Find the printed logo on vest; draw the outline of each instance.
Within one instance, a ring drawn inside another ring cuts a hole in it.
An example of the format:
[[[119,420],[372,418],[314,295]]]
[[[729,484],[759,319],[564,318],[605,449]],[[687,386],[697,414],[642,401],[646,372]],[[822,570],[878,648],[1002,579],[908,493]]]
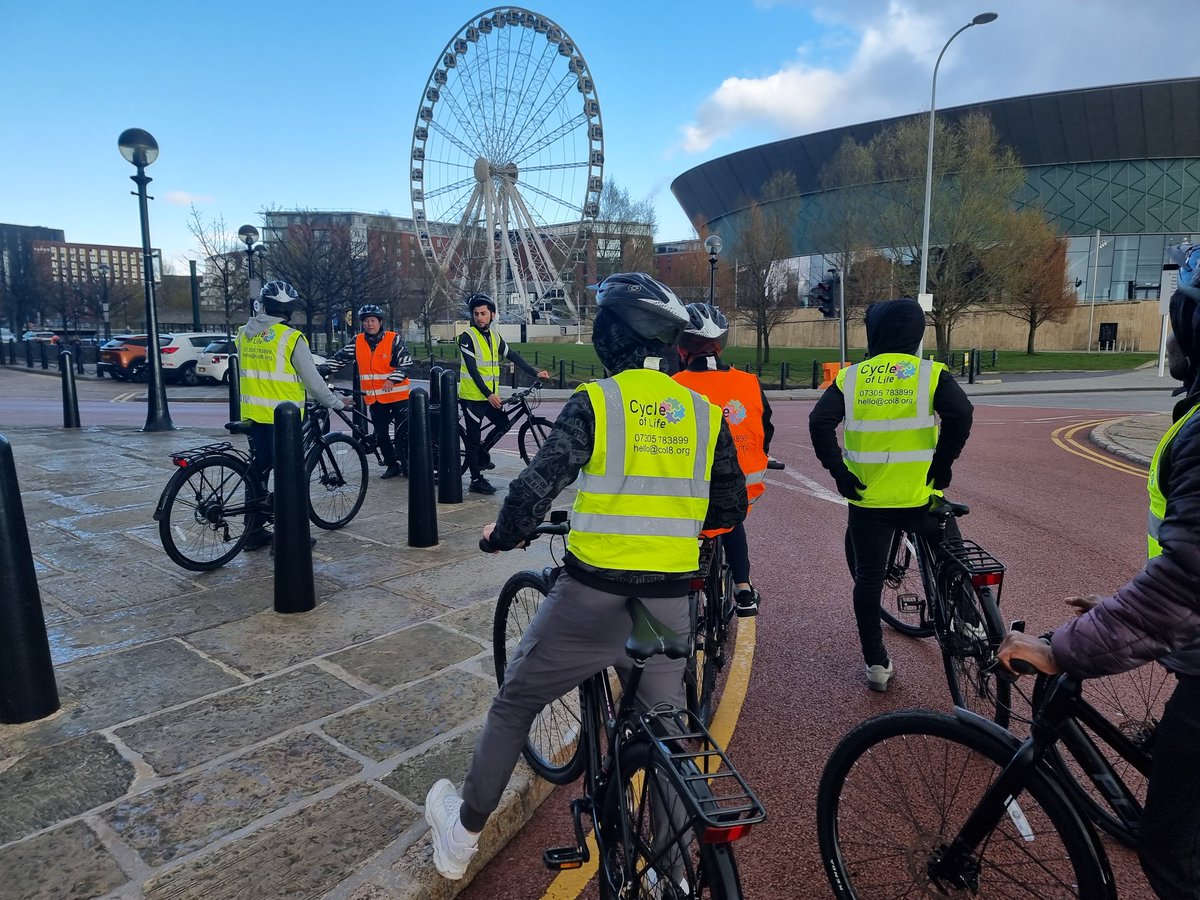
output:
[[[891,366],[890,370],[898,380],[905,380],[912,377],[916,374],[917,368],[915,364],[907,361],[903,361]]]
[[[724,418],[728,421],[730,425],[738,425],[745,420],[747,413],[746,407],[739,399],[731,399],[726,405],[723,410]]]
[[[669,423],[674,424],[682,421],[685,416],[685,409],[682,403],[678,400],[674,398],[668,398],[659,405],[659,410]]]
[[[685,408],[679,400],[669,397],[664,400],[647,402],[631,399],[628,403],[629,411],[638,418],[638,425],[662,429],[669,424],[675,424],[680,422],[685,418],[686,412]]]

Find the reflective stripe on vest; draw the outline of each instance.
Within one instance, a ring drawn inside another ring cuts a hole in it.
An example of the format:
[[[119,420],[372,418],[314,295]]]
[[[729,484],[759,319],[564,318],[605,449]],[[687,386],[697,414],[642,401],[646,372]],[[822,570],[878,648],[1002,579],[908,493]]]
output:
[[[1171,426],[1160,441],[1152,458],[1147,484],[1149,496],[1149,511],[1147,531],[1148,557],[1152,558],[1162,553],[1162,548],[1159,542],[1160,529],[1166,514],[1167,498],[1162,489],[1159,471],[1161,459],[1169,452],[1169,446],[1177,433],[1191,417],[1200,409],[1200,405],[1196,405]]]
[[[306,395],[304,387],[291,362],[292,351],[302,336],[300,332],[280,322],[252,337],[248,337],[243,328],[239,329],[236,341],[239,356],[241,412],[244,417],[259,423],[273,424],[275,407],[282,402],[295,402],[303,414]]]
[[[367,342],[365,334],[359,334],[356,339],[355,355],[359,376],[360,388],[366,395],[364,399],[368,405],[378,402],[389,403],[407,400],[409,396],[410,382],[406,377],[401,383],[387,380],[394,370],[391,364],[392,350],[396,336],[395,332],[385,331],[373,351]]]
[[[835,382],[842,391],[845,405],[844,456],[848,468],[867,486],[860,500],[851,502],[864,507],[897,508],[923,506],[934,492],[927,479],[938,437],[937,421],[933,409],[933,397],[938,378],[945,365],[906,354],[882,354],[839,372]]]
[[[567,548],[581,561],[596,568],[671,573],[695,572],[699,564],[697,539],[708,509],[711,468],[722,414],[720,408],[655,370],[628,370],[613,377],[579,387],[588,394],[596,419],[593,453],[579,474]]]
[[[682,371],[672,376],[675,380],[701,395],[721,408],[734,440],[740,465],[746,478],[748,501],[752,503],[765,492],[764,480],[768,459],[763,447],[764,440],[762,390],[758,378],[751,373],[731,368],[727,370]]]
[[[500,337],[497,332],[490,330],[486,336],[473,326],[466,331],[472,342],[479,376],[495,395],[498,391],[500,375],[499,349]],[[460,376],[458,384],[458,398],[464,400],[486,400],[487,396],[482,394],[468,371],[465,357],[460,364]]]

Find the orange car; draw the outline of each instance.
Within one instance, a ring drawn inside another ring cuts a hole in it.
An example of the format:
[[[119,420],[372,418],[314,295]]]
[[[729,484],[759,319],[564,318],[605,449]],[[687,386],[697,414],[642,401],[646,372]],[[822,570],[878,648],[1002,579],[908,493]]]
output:
[[[115,379],[141,382],[147,379],[146,349],[148,340],[148,334],[116,336],[101,346],[97,368],[97,376],[102,377],[107,372]],[[168,343],[169,337],[159,336],[160,347]]]

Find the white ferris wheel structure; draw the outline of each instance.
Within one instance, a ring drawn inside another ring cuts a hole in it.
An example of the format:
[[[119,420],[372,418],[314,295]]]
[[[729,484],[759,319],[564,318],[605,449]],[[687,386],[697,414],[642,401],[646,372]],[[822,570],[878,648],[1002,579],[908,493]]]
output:
[[[439,288],[453,301],[478,290],[492,295],[501,309],[530,310],[536,302],[548,300],[575,316],[574,277],[599,209],[604,163],[603,128],[595,83],[583,55],[563,28],[547,17],[517,6],[493,7],[468,21],[446,45],[429,75],[415,118],[410,171],[413,211],[421,252],[437,267]]]

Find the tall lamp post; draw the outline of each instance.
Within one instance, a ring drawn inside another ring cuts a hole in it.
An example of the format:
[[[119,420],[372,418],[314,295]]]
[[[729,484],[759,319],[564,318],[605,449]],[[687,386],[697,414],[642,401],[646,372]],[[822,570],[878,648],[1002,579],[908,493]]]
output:
[[[112,268],[105,263],[100,263],[97,269],[101,279],[102,301],[102,314],[104,326],[104,337],[106,341],[111,340],[109,295],[109,276]]]
[[[256,292],[254,286],[255,275],[254,260],[256,252],[262,253],[262,244],[256,245],[259,238],[259,232],[254,226],[247,224],[240,228],[238,234],[240,240],[245,243],[248,262],[248,286],[249,302],[252,307]]]
[[[722,250],[723,244],[721,237],[715,233],[709,235],[704,242],[704,248],[708,254],[710,269],[710,284],[708,302],[711,305],[715,306],[715,275],[717,264],[718,256]]]
[[[130,177],[138,187],[136,194],[139,200],[147,329],[147,419],[141,431],[153,431],[176,430],[169,413],[160,359],[152,253],[148,220],[148,199],[146,187],[153,180],[145,174],[145,168],[157,159],[159,149],[155,138],[145,130],[132,128],[122,132],[118,139],[118,145],[122,156],[136,168],[136,175]]]
[[[1109,242],[1100,238],[1100,229],[1096,231],[1096,247],[1093,262],[1093,268],[1091,288],[1091,300],[1089,314],[1089,320],[1087,344],[1087,352],[1092,352],[1092,338],[1094,326],[1094,315],[1097,289],[1098,285],[1098,268],[1100,252]],[[1097,339],[1097,350],[1099,350],[1099,343]]]
[[[919,300],[927,312],[932,311],[932,296],[928,289],[927,281],[931,204],[935,123],[937,73],[946,50],[957,36],[972,26],[987,24],[996,20],[999,15],[994,12],[985,12],[979,14],[952,34],[943,47],[937,58],[933,72],[928,132],[926,173],[919,287]],[[919,356],[923,351],[923,340],[921,349],[917,351]]]

